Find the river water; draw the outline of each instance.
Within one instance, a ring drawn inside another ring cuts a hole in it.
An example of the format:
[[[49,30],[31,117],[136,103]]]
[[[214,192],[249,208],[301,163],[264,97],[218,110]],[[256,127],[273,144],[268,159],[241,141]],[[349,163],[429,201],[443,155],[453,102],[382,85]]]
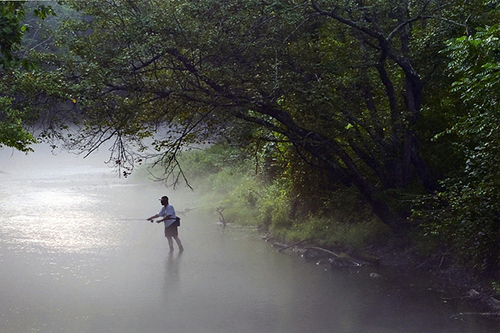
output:
[[[475,315],[456,315],[462,312],[475,312],[466,305],[443,301],[428,278],[405,276],[374,268],[333,270],[295,256],[276,252],[270,245],[262,241],[254,230],[229,225],[224,231],[215,216],[195,210],[183,215],[179,232],[186,251],[169,253],[162,225],[149,223],[144,219],[157,213],[161,207],[157,198],[166,194],[178,211],[199,206],[194,193],[168,190],[159,184],[142,179],[121,179],[101,161],[105,160],[101,155],[84,160],[65,153],[53,157],[46,147],[37,147],[37,153],[26,156],[8,149],[0,150],[0,333],[23,332],[143,332],[230,333],[287,332],[383,333],[396,332],[500,332],[500,322]],[[379,278],[369,277],[374,272],[381,274]]]

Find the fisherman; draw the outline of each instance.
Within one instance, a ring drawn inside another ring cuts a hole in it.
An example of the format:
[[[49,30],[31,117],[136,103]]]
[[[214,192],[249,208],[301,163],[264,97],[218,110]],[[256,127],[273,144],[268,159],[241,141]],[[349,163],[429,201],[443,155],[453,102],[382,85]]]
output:
[[[162,208],[159,213],[147,219],[148,221],[153,222],[157,218],[161,218],[155,222],[159,223],[164,222],[165,228],[165,237],[167,238],[170,250],[170,251],[174,251],[173,240],[174,239],[179,247],[179,251],[184,251],[181,241],[178,236],[178,231],[175,210],[173,206],[169,204],[169,199],[167,196],[163,196],[159,199],[163,207]]]

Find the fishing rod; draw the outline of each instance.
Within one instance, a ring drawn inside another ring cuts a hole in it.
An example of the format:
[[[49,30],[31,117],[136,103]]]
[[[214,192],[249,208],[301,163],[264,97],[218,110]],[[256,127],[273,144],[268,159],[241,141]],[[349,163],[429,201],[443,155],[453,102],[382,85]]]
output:
[[[148,221],[152,223],[154,222],[161,223],[154,220],[150,220],[142,218],[143,219],[119,219],[119,221]]]

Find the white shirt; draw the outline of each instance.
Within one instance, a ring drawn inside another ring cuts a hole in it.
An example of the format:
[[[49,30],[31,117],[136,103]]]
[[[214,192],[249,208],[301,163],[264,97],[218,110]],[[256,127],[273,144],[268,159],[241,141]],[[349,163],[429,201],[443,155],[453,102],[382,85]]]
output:
[[[162,207],[162,208],[158,214],[159,216],[163,218],[169,215],[174,217],[168,219],[164,221],[165,227],[167,227],[171,225],[171,224],[175,222],[175,217],[176,217],[174,208],[172,205],[168,204],[168,205]]]

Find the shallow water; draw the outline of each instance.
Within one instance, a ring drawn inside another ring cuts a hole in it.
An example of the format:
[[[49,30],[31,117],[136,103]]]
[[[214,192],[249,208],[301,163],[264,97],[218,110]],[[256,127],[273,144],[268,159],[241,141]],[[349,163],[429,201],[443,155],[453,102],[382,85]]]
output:
[[[500,322],[477,316],[453,316],[460,312],[476,311],[460,304],[443,302],[427,278],[402,276],[392,271],[377,271],[383,278],[370,278],[371,269],[332,271],[325,266],[319,266],[295,256],[278,253],[252,230],[229,225],[224,231],[216,222],[217,216],[194,211],[182,216],[179,232],[186,251],[170,253],[161,226],[144,220],[159,211],[158,197],[167,194],[178,211],[197,206],[195,194],[189,192],[166,190],[160,184],[139,180],[120,178],[102,163],[103,157],[84,160],[65,154],[53,156],[42,147],[40,152],[27,156],[0,149],[0,332],[205,332],[209,333],[242,332],[371,332],[499,332]]]

